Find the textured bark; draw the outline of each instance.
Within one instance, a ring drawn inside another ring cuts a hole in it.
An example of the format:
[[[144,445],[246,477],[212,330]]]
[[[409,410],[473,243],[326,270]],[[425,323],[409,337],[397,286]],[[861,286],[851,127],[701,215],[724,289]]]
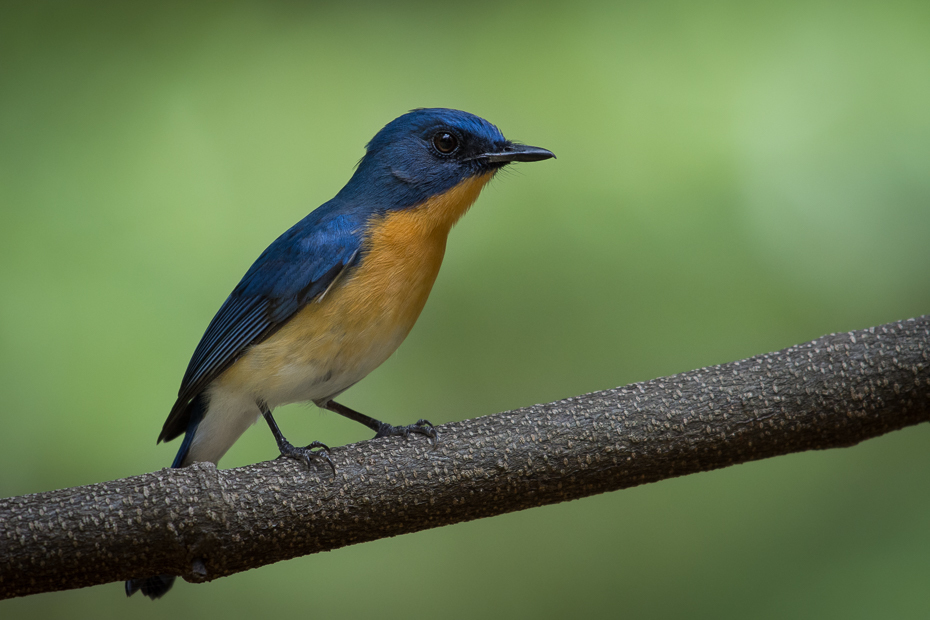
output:
[[[205,581],[285,559],[381,538],[581,497],[787,453],[846,446],[930,419],[930,315],[860,331],[831,335],[775,353],[556,402],[441,426],[441,443],[433,450],[422,436],[373,440],[332,450],[336,475],[323,463],[309,471],[294,461],[273,461],[225,471],[203,464],[98,484],[0,500],[0,598],[80,587],[160,573],[178,574],[190,581]]]

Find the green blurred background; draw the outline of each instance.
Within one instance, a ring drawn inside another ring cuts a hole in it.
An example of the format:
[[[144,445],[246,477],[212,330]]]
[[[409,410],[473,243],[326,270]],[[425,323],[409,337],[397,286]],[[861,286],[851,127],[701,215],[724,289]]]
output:
[[[559,160],[515,167],[498,177],[452,234],[445,265],[419,324],[393,359],[344,396],[346,404],[394,422],[458,420],[748,357],[833,333],[930,313],[930,5],[926,2],[598,2],[548,3],[537,1],[504,3],[87,3],[3,2],[0,6],[0,384],[0,495],[10,496],[119,478],[162,468],[178,447],[154,444],[193,348],[220,303],[267,243],[345,184],[368,139],[387,122],[415,106],[454,106],[486,117],[515,139],[555,150]],[[1,602],[2,618],[311,617],[445,617],[927,618],[930,613],[930,426],[922,425],[848,449],[795,455],[294,560],[197,586],[182,582],[162,601],[124,597],[121,583]],[[313,408],[291,405],[277,417],[289,439],[338,445],[368,438],[365,428]],[[255,427],[234,446],[221,465],[232,468],[276,455],[268,429]]]

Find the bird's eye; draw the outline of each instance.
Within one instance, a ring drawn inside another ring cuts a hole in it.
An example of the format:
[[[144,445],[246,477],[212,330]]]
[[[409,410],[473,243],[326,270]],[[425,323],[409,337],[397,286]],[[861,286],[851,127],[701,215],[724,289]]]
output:
[[[433,137],[432,142],[435,148],[442,154],[447,154],[451,153],[457,149],[459,145],[459,142],[456,136],[448,132],[438,132]]]

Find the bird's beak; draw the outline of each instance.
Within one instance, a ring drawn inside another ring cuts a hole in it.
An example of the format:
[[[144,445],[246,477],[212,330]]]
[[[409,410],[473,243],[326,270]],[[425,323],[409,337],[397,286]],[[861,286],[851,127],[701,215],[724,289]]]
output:
[[[538,147],[519,144],[507,144],[500,150],[480,155],[477,159],[482,159],[488,162],[495,163],[520,162],[530,162],[539,161],[555,157],[554,153],[548,150]]]

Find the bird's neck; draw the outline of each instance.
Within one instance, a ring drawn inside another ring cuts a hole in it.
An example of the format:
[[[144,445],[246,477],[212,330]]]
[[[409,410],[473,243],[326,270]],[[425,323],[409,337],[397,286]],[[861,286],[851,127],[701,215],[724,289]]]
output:
[[[431,240],[440,241],[444,245],[445,239],[453,225],[465,214],[475,201],[485,185],[494,176],[493,172],[468,178],[443,193],[429,198],[418,205],[404,209],[388,211],[371,229],[380,230],[382,235],[386,234],[403,245],[412,244],[416,245]]]
[[[425,230],[434,230],[447,235],[452,226],[464,215],[477,199],[481,191],[495,173],[491,172],[482,175],[470,177],[461,182],[442,194],[430,198],[422,204],[409,209],[409,218],[416,221],[416,225]]]

